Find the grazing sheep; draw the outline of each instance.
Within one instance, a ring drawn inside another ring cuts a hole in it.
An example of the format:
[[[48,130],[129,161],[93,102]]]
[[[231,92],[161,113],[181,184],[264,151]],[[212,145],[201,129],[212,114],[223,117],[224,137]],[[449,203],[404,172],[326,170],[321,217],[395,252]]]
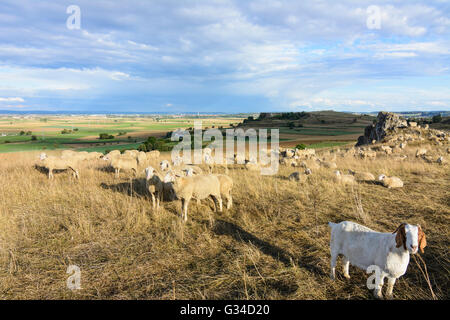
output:
[[[159,176],[155,174],[155,169],[151,167],[147,167],[145,170],[146,176],[146,188],[149,192],[151,194],[152,200],[152,205],[153,209],[159,210],[160,202],[161,200],[162,202],[163,192],[163,184]]]
[[[123,154],[125,156],[136,158],[138,155],[139,151],[135,150],[125,150]]]
[[[350,170],[348,170],[350,174],[351,174],[355,177],[356,181],[373,181],[375,180],[375,176],[369,172],[357,172]]]
[[[220,189],[221,197],[223,197],[227,200],[226,208],[229,209],[232,207],[232,196],[231,192],[233,187],[233,182],[232,178],[224,174],[216,174],[217,178],[219,179],[220,185]]]
[[[187,219],[187,213],[189,202],[193,198],[200,200],[210,197],[212,198],[215,204],[215,210],[222,211],[222,203],[220,186],[220,182],[218,177],[214,175],[197,175],[199,176],[187,177],[177,177],[172,184],[173,189],[177,198],[181,200],[182,208],[182,216],[185,222]]]
[[[111,151],[103,157],[105,158],[105,157],[110,159],[115,156],[118,156],[122,153],[118,150],[115,150]]]
[[[335,171],[336,179],[336,181],[337,181],[344,184],[354,184],[356,181],[354,176],[353,175],[349,175],[341,174],[341,173],[339,170]]]
[[[427,151],[428,150],[424,148],[420,148],[418,149],[417,150],[415,156],[418,157],[420,157],[426,155]]]
[[[76,159],[63,159],[51,156],[49,158],[45,153],[41,153],[40,158],[42,166],[48,170],[48,179],[54,179],[53,170],[64,170],[71,169],[73,176],[77,179],[79,179],[78,160]]]
[[[331,238],[330,242],[331,260],[331,278],[335,280],[335,271],[337,256],[344,255],[343,266],[344,277],[350,278],[349,271],[349,265],[351,264],[366,271],[371,266],[377,266],[381,272],[380,277],[376,282],[377,286],[374,290],[374,294],[376,298],[383,298],[382,291],[384,280],[387,276],[388,281],[387,298],[393,298],[393,287],[397,278],[405,274],[410,258],[410,254],[416,254],[419,248],[423,254],[426,244],[426,236],[419,225],[411,225],[403,223],[392,233],[383,233],[377,232],[366,227],[350,221],[344,221],[338,224],[330,222],[328,224],[331,228]]]
[[[381,182],[383,186],[389,189],[392,188],[400,188],[404,186],[403,182],[400,178],[396,177],[387,177],[386,175],[382,174],[381,174],[378,179]]]
[[[325,161],[319,159],[318,161],[320,165],[321,166],[325,168],[329,168],[333,169],[337,168],[337,164],[335,162],[331,162]]]
[[[289,175],[288,179],[291,181],[305,182],[306,180],[306,174],[307,176],[306,169],[304,173],[297,171],[294,172]]]
[[[119,178],[120,170],[131,170],[133,171],[135,176],[137,176],[138,166],[136,158],[123,155],[119,155],[117,156],[113,156],[112,158],[104,157],[103,158],[104,160],[109,161],[112,168],[114,169],[116,178]]]

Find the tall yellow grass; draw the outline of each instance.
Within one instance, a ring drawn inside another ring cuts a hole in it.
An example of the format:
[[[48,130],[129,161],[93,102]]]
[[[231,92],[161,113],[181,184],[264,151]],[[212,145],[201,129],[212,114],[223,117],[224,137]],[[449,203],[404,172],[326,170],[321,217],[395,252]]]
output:
[[[296,169],[282,167],[276,176],[265,176],[239,169],[229,170],[235,184],[233,192],[234,207],[221,213],[212,213],[212,202],[204,201],[198,206],[193,201],[190,205],[187,224],[181,223],[179,201],[164,202],[162,211],[154,212],[143,187],[143,173],[134,181],[131,193],[129,176],[125,173],[117,180],[112,173],[104,170],[101,162],[86,165],[81,172],[81,179],[75,182],[69,173],[56,174],[53,181],[48,180],[46,174],[34,168],[38,153],[21,153],[0,155],[0,285],[0,299],[371,299],[372,295],[365,285],[367,276],[364,271],[350,267],[351,280],[346,280],[339,272],[335,283],[329,279],[329,236],[328,221],[353,220],[379,231],[392,232],[402,222],[421,224],[429,241],[424,255],[433,291],[439,299],[449,299],[449,263],[450,167],[431,164],[415,158],[413,146],[406,151],[410,158],[402,162],[396,162],[387,157],[370,160],[337,157],[338,168],[399,176],[405,183],[405,188],[388,190],[377,184],[361,183],[352,187],[335,183],[332,169],[316,169],[305,183],[291,182],[286,177]],[[429,287],[417,265],[411,262],[405,275],[399,279],[394,289],[394,297],[398,299],[432,299]],[[81,270],[81,290],[72,291],[66,287],[68,265],[78,265]],[[436,155],[443,150],[435,150]]]

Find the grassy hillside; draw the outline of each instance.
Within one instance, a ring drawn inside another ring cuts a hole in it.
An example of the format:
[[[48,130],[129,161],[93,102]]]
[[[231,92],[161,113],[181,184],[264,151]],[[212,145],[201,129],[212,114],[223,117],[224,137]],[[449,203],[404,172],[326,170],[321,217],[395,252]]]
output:
[[[0,154],[0,299],[327,299],[372,299],[372,293],[365,287],[367,274],[351,265],[350,270],[351,280],[346,280],[338,268],[336,281],[331,281],[329,275],[329,221],[353,220],[379,231],[393,232],[401,222],[421,224],[427,236],[428,245],[423,256],[428,268],[433,290],[439,299],[449,299],[450,276],[449,272],[450,174],[448,167],[424,162],[414,156],[416,146],[410,145],[402,152],[409,157],[403,162],[398,162],[385,155],[371,161],[338,156],[336,162],[340,170],[369,171],[376,175],[383,173],[400,177],[406,183],[403,189],[387,189],[377,184],[361,183],[353,187],[334,182],[332,169],[316,169],[305,183],[290,182],[286,177],[296,168],[282,167],[276,176],[264,176],[235,167],[229,171],[235,185],[233,191],[234,207],[221,213],[212,213],[210,201],[203,201],[197,206],[194,200],[190,205],[187,224],[182,224],[179,214],[180,205],[178,201],[164,203],[159,213],[151,209],[149,198],[143,187],[143,172],[131,184],[127,173],[123,173],[118,180],[104,166],[104,162],[86,164],[82,170],[80,181],[73,181],[68,173],[55,174],[55,181],[49,181],[45,173],[33,168],[38,152]],[[430,290],[413,257],[406,274],[397,281],[393,292],[396,299],[431,299]],[[81,290],[72,292],[66,288],[67,268],[70,264],[81,267]],[[446,152],[444,147],[429,147],[434,158]],[[319,155],[328,157],[327,152]]]

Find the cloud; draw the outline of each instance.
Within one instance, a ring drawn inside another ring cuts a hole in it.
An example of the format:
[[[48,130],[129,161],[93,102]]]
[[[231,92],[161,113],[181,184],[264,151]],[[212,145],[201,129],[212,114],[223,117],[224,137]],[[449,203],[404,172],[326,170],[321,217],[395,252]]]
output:
[[[0,5],[0,97],[21,96],[34,108],[115,110],[158,111],[169,101],[182,111],[240,111],[289,110],[300,105],[315,108],[358,109],[423,107],[444,106],[449,100],[428,98],[440,95],[441,85],[450,87],[450,43],[450,13],[447,3],[436,0],[407,2],[378,0],[313,1],[259,0],[244,1],[230,0],[212,0],[207,2],[188,0],[183,2],[162,0],[148,1],[132,0],[110,6],[104,1],[79,0],[82,20],[82,30],[67,30],[65,23],[67,17],[65,4],[52,1],[4,0]],[[372,4],[381,9],[381,29],[372,31],[366,27],[367,8]]]
[[[23,102],[26,101],[22,98],[18,97],[12,97],[4,98],[0,97],[0,102]]]

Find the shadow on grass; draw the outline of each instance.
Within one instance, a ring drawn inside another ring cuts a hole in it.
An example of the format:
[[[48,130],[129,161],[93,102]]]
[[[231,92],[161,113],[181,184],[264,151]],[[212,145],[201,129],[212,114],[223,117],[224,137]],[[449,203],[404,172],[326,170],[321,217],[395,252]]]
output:
[[[127,195],[131,195],[130,191],[134,195],[135,195],[143,197],[148,197],[149,195],[147,190],[146,189],[145,184],[145,180],[143,179],[133,178],[135,179],[131,179],[127,182],[124,182],[115,184],[111,184],[101,183],[100,186],[101,188],[114,191],[120,193],[126,194]]]

